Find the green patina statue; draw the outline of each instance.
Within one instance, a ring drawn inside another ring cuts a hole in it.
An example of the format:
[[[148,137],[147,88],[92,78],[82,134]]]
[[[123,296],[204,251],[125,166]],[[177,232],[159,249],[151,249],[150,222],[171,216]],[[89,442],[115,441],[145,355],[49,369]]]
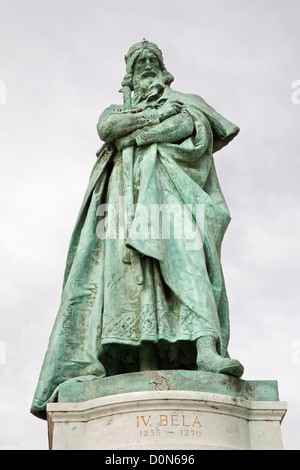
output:
[[[97,127],[100,138],[105,142],[98,152],[96,161],[70,243],[66,266],[60,307],[50,339],[31,410],[34,415],[45,418],[46,403],[56,400],[59,385],[77,377],[87,379],[148,370],[181,369],[210,372],[242,377],[243,366],[228,355],[229,327],[228,304],[220,259],[221,242],[231,218],[216,176],[213,154],[231,141],[239,132],[238,127],[220,115],[199,96],[180,93],[170,88],[173,78],[164,65],[162,53],[155,44],[144,40],[131,47],[126,57],[126,74],[122,83],[123,105],[112,105],[101,114]]]

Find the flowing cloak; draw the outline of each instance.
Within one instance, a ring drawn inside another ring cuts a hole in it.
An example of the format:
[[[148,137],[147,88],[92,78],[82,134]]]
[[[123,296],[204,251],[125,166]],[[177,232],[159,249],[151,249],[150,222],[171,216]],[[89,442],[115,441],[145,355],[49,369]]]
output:
[[[228,304],[220,260],[220,250],[223,237],[230,220],[230,215],[219,185],[214,165],[213,154],[231,141],[239,133],[239,128],[216,112],[199,96],[179,93],[167,87],[164,95],[181,101],[194,122],[194,135],[178,143],[159,143],[135,147],[135,161],[139,162],[135,176],[138,180],[136,199],[137,206],[148,210],[136,213],[137,224],[133,224],[134,232],[130,231],[126,240],[104,239],[99,232],[99,207],[105,203],[117,204],[117,199],[122,193],[122,167],[121,154],[113,144],[104,144],[98,154],[71,239],[67,258],[60,306],[50,338],[30,412],[42,419],[46,419],[46,404],[57,400],[59,385],[68,380],[85,376],[106,377],[105,357],[110,345],[139,345],[143,340],[158,343],[162,340],[175,344],[186,341],[193,344],[200,336],[211,334],[216,336],[219,354],[224,357],[228,356],[229,325]],[[151,228],[151,220],[147,219],[152,207],[166,207],[186,207],[191,217],[200,227],[201,242],[199,246],[187,245],[191,240],[184,236],[174,236],[174,232],[166,239],[162,237],[136,237],[137,225]],[[133,248],[140,253],[144,274],[144,286],[136,286],[130,265],[122,263],[120,254],[125,242],[127,246]],[[201,223],[197,217],[197,207],[203,208]]]

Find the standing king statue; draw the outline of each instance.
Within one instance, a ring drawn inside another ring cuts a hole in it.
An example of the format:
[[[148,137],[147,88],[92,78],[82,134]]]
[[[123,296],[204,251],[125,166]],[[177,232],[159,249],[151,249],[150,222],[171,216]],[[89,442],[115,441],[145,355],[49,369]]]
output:
[[[179,93],[170,88],[173,78],[164,65],[162,53],[155,44],[145,40],[130,47],[126,58],[126,74],[122,83],[123,105],[112,105],[101,114],[97,127],[100,138],[105,143],[97,153],[97,158],[71,240],[66,265],[60,308],[52,331],[31,410],[34,415],[46,418],[46,403],[56,401],[59,385],[76,377],[86,380],[139,371],[173,369],[197,370],[240,377],[243,373],[243,366],[228,355],[229,327],[228,304],[220,259],[221,242],[230,220],[230,215],[216,176],[213,154],[231,141],[239,133],[239,128],[219,114],[197,95]]]

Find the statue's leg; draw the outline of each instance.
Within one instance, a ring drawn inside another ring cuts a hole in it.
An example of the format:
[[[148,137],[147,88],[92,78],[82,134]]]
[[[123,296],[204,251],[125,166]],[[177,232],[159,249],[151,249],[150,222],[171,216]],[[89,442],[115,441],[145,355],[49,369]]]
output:
[[[157,354],[156,349],[154,344],[150,342],[145,342],[140,345],[139,350],[139,359],[140,371],[147,371],[156,370],[158,369]]]
[[[241,377],[244,371],[242,364],[237,360],[228,358],[224,358],[217,353],[216,342],[215,338],[212,336],[203,336],[196,341],[197,353],[197,366],[198,370],[209,372],[219,373],[239,377]]]

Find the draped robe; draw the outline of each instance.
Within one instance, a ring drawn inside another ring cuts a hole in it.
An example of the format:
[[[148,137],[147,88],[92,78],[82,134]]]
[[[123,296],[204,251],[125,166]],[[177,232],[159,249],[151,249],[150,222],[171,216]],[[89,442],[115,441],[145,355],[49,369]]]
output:
[[[30,412],[45,419],[46,403],[56,400],[60,384],[76,377],[99,377],[138,370],[137,351],[142,342],[151,342],[157,346],[160,368],[195,368],[195,341],[202,336],[211,335],[216,338],[218,351],[223,357],[228,356],[229,324],[228,304],[220,258],[221,242],[231,218],[216,175],[213,154],[233,139],[239,131],[238,127],[220,115],[199,96],[179,93],[166,86],[164,97],[180,100],[184,105],[184,110],[193,118],[194,133],[179,142],[162,142],[145,145],[142,141],[134,147],[134,190],[135,202],[143,211],[137,210],[132,228],[125,238],[99,236],[100,208],[104,204],[115,209],[115,218],[108,220],[107,233],[120,230],[119,206],[124,190],[122,170],[122,154],[113,143],[104,144],[98,154],[70,242],[66,265],[60,306],[50,338]],[[196,207],[202,207],[201,242],[199,246],[188,248],[190,241],[185,235],[177,236],[172,228],[169,237],[151,236],[151,211],[152,207],[184,207],[197,226]],[[131,265],[121,261],[125,244],[139,253],[143,275],[142,286],[136,283]],[[149,229],[142,237],[136,236],[141,225]],[[113,106],[104,112],[108,115],[122,108]],[[141,129],[141,139],[146,131]]]

